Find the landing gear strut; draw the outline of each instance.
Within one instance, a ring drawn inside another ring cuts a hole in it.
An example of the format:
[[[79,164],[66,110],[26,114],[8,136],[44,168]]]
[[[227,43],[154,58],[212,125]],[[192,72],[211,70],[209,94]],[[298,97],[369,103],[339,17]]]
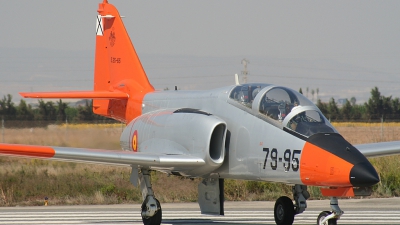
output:
[[[337,225],[337,221],[344,212],[340,209],[338,203],[338,199],[335,197],[331,197],[330,201],[330,205],[332,210],[332,212],[326,211],[321,212],[318,217],[317,221],[317,225]]]
[[[304,212],[307,207],[307,205],[306,201],[310,196],[309,192],[307,190],[307,186],[303,185],[295,185],[292,190],[293,194],[293,197],[295,201],[295,214],[299,214],[303,212]]]
[[[151,177],[150,172],[148,169],[141,169],[141,173],[139,173],[139,179],[142,192],[143,204],[142,202],[141,211],[142,220],[144,224],[145,225],[159,225],[161,224],[162,216],[162,211],[160,203],[154,196],[150,180]]]

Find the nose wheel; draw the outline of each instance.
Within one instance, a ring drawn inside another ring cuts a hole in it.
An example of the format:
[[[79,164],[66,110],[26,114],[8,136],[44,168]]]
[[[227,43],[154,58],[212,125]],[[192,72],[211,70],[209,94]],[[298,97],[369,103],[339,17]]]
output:
[[[328,211],[324,211],[320,213],[317,220],[317,225],[337,225],[337,219],[335,218],[327,220],[324,220],[332,214],[332,213]]]
[[[340,209],[338,203],[338,199],[335,197],[331,197],[330,201],[330,205],[332,210],[332,212],[326,211],[321,212],[318,217],[317,221],[317,225],[337,225],[337,220],[342,216],[344,212]]]

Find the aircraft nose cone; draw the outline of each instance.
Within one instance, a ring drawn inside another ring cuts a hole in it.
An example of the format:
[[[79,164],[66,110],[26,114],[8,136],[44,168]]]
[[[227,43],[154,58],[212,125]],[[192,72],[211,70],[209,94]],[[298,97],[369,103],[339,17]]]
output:
[[[364,163],[359,163],[353,166],[353,167],[350,172],[350,181],[353,186],[358,187],[364,187],[371,186],[379,182],[379,177],[374,167],[368,162],[362,162]]]

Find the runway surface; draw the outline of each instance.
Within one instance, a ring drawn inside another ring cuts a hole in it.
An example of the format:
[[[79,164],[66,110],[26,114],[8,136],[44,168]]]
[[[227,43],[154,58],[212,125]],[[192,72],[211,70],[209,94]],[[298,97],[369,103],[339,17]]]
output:
[[[140,214],[140,205],[136,204],[130,205],[57,206],[17,207],[0,207],[0,224],[142,224]],[[199,224],[203,225],[212,224],[275,224],[273,214],[274,202],[225,202],[225,216],[219,216],[201,215],[198,204],[196,203],[168,203],[162,204],[163,224]],[[341,208],[345,213],[337,224],[366,224],[370,225],[381,224],[400,224],[400,198],[390,198],[388,199],[375,199],[339,200],[339,204]],[[319,213],[324,210],[329,210],[329,200],[319,200],[317,201],[307,201],[308,207],[305,212],[296,216],[294,224],[303,225],[316,224],[316,220]]]

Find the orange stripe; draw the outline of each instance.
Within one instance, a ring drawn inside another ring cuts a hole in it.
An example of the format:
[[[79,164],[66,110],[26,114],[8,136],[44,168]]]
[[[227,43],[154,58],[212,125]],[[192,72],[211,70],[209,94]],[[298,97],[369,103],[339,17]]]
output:
[[[0,144],[0,154],[4,154],[20,156],[38,157],[43,158],[50,158],[54,156],[55,155],[55,151],[53,148],[44,146],[33,146],[27,145],[7,144]]]
[[[97,91],[68,91],[64,92],[24,92],[18,93],[25,98],[76,98],[83,99],[81,98],[92,99],[128,99],[128,94],[121,92],[98,91]]]
[[[324,186],[343,187],[347,187],[352,186],[350,182],[350,172],[353,166],[352,164],[333,154],[317,146],[310,143],[306,142],[303,149],[301,159],[300,176],[302,181],[305,185]]]

